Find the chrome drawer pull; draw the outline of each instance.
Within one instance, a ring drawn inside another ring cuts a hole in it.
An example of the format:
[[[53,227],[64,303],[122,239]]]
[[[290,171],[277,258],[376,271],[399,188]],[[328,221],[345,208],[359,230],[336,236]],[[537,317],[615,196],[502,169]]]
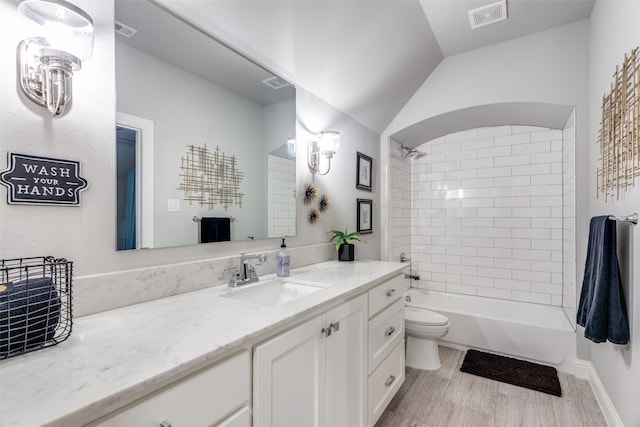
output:
[[[388,291],[387,289],[386,296],[389,297],[390,297],[394,295],[396,291],[395,289],[389,289]]]
[[[392,327],[387,328],[385,332],[385,334],[386,336],[390,336],[394,334],[395,330],[396,330],[395,327],[391,326]]]
[[[167,421],[163,421],[160,423],[160,427],[171,427],[171,423],[170,423]]]
[[[338,332],[340,329],[340,322],[333,322],[335,323],[330,323],[329,328],[329,329],[333,329],[334,332]]]
[[[394,375],[391,375],[385,382],[385,386],[388,387],[392,385],[396,378]]]

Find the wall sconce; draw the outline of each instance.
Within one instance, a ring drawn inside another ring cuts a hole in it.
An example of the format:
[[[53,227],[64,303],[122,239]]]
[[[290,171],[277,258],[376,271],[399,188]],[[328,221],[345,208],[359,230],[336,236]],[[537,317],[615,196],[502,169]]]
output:
[[[340,144],[340,133],[337,131],[323,131],[317,136],[318,141],[310,141],[308,145],[308,166],[312,173],[313,174],[317,173],[321,175],[325,175],[329,172],[331,165],[331,159],[338,149]],[[321,155],[327,159],[327,164],[326,171],[322,172],[320,171]]]
[[[46,106],[52,115],[62,115],[67,104],[71,101],[73,72],[81,69],[82,61],[90,58],[93,50],[94,34],[93,20],[85,11],[64,0],[18,0],[18,12],[40,25],[43,33],[37,37],[28,38],[20,42],[18,56],[21,88],[30,99],[41,106]]]

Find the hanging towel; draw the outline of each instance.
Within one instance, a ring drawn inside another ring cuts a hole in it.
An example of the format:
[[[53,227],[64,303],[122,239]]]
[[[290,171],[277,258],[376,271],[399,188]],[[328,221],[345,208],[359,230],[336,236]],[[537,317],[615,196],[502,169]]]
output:
[[[619,269],[616,248],[616,220],[608,220],[608,216],[600,216],[591,218],[588,245],[584,276],[577,316],[577,323],[585,328],[584,336],[597,343],[608,341],[617,344],[626,345],[629,340],[629,329],[625,298],[623,291]]]
[[[227,217],[202,217],[200,223],[200,243],[221,242],[226,241],[230,241],[231,228],[230,227],[231,220]]]

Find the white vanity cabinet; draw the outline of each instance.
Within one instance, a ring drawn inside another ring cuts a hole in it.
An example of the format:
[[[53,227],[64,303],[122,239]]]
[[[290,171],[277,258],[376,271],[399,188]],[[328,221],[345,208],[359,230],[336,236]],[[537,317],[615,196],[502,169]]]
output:
[[[357,427],[366,425],[366,402],[367,295],[361,295],[289,330],[255,347],[254,354],[253,413],[254,427],[307,427],[342,426]]]
[[[404,306],[403,295],[409,286],[409,280],[405,279],[404,273],[384,282],[369,291],[368,296],[369,309],[368,314],[368,409],[367,413],[368,423],[370,427],[374,425],[404,381],[405,375],[404,334]]]
[[[106,417],[90,426],[97,427],[203,427],[215,426],[236,427],[251,427],[250,407],[249,409],[251,388],[250,368],[250,352],[245,350],[195,374],[168,386],[112,415]]]

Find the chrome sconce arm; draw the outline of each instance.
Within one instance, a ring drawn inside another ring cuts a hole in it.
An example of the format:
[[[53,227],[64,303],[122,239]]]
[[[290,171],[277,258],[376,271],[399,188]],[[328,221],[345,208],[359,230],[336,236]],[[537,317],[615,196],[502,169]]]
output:
[[[81,60],[75,56],[63,51],[49,48],[45,39],[37,37],[24,40],[20,43],[19,56],[21,74],[20,79],[21,86],[26,95],[34,102],[47,108],[52,115],[61,115],[72,98],[72,80],[73,72],[81,69]]]
[[[52,115],[57,116],[63,114],[72,97],[72,74],[82,68],[82,60],[88,59],[92,55],[94,36],[93,20],[85,11],[64,0],[18,0],[18,12],[40,25],[43,35],[25,39],[19,44],[18,55],[20,86],[28,98],[37,104],[46,107]]]
[[[331,160],[333,156],[338,150],[340,142],[340,133],[336,131],[327,130],[329,131],[322,131],[318,136],[318,140],[309,141],[307,148],[307,154],[308,166],[313,174],[326,175],[330,171],[331,165]],[[325,172],[321,171],[321,165],[322,160],[321,155],[327,159],[327,164]]]

